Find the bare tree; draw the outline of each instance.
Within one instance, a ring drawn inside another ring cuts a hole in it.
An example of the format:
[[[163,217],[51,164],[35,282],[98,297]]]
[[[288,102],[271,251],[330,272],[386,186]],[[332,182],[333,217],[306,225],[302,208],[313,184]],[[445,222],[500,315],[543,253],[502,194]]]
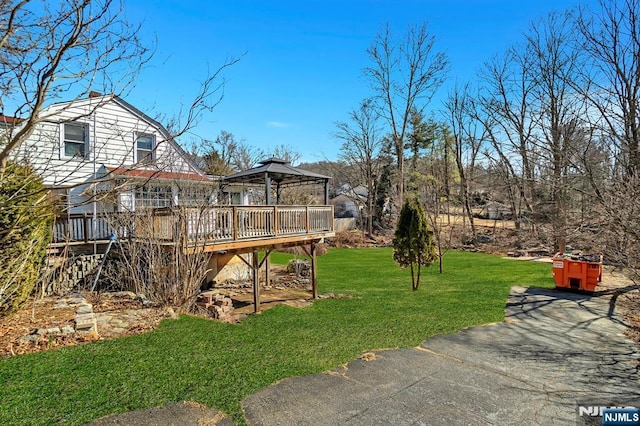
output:
[[[125,17],[123,3],[117,0],[63,0],[59,2],[45,2],[5,0],[0,3],[0,81],[2,114],[20,118],[14,122],[5,123],[0,145],[0,178],[10,157],[29,137],[40,123],[48,118],[42,115],[45,106],[63,97],[65,101],[84,98],[93,92],[121,96],[132,86],[143,65],[152,57],[153,48],[139,38],[140,25],[131,24]],[[241,56],[228,59],[218,68],[207,75],[193,99],[172,123],[166,123],[174,139],[196,125],[203,113],[210,111],[222,101],[224,84],[223,71],[240,60]]]
[[[501,165],[506,173],[501,175],[506,179],[505,184],[514,186],[514,190],[509,190],[509,202],[515,218],[516,229],[520,229],[520,218],[523,208],[533,211],[535,189],[534,188],[534,165],[532,157],[534,153],[534,121],[531,117],[530,105],[532,101],[534,83],[528,73],[532,60],[527,49],[511,48],[501,57],[496,57],[491,61],[486,63],[480,74],[482,88],[479,100],[479,116],[484,123],[489,141],[494,149],[486,151],[493,163]]]
[[[374,200],[381,174],[379,157],[383,144],[382,139],[379,134],[378,114],[374,111],[371,99],[365,99],[361,103],[359,108],[352,110],[349,114],[350,122],[336,122],[338,130],[334,135],[343,141],[339,157],[347,166],[354,176],[350,179],[352,188],[363,184],[367,189],[366,207],[366,225],[368,234],[372,236],[373,230],[374,208]],[[356,193],[356,202],[362,203]]]
[[[587,99],[590,108],[589,112],[592,123],[610,136],[618,151],[618,160],[627,175],[640,173],[640,0],[599,0],[594,9],[586,6],[579,8],[576,25],[580,35],[577,48],[583,53],[586,66],[581,68],[581,76],[570,81],[574,89]]]
[[[537,146],[541,159],[550,165],[551,175],[549,192],[552,209],[551,218],[555,250],[563,253],[566,244],[569,210],[569,174],[570,158],[575,149],[576,139],[580,137],[579,119],[581,102],[569,82],[577,78],[577,71],[580,66],[577,50],[572,47],[572,38],[571,14],[550,13],[547,18],[533,25],[526,36],[527,43],[526,47],[531,53],[532,63],[528,70],[534,83],[532,103],[534,113],[532,117],[538,129],[536,137]]]
[[[396,39],[387,24],[377,36],[371,47],[367,51],[372,64],[364,70],[370,80],[378,101],[381,114],[388,122],[392,138],[397,170],[397,194],[396,207],[403,206],[404,190],[404,177],[405,147],[407,132],[412,111],[422,112],[444,80],[448,67],[448,61],[445,53],[435,51],[435,39],[427,30],[427,23],[410,27],[402,39]]]
[[[214,141],[202,139],[200,146],[192,148],[196,153],[200,153],[202,160],[203,168],[208,174],[220,176],[228,175],[236,171],[233,166],[233,160],[238,148],[240,142],[237,141],[232,133],[222,130]]]
[[[235,168],[239,171],[249,169],[255,167],[260,161],[264,159],[265,155],[264,151],[258,147],[250,145],[243,141],[241,141],[236,152],[233,162]]]
[[[292,147],[284,144],[281,144],[276,146],[271,150],[270,154],[271,156],[288,162],[292,165],[296,165],[299,160],[300,160],[301,154]]]
[[[150,58],[152,51],[139,40],[139,26],[132,25],[124,17],[122,4],[111,0],[90,0],[78,1],[66,0],[58,2],[11,1],[7,0],[0,5],[0,85],[3,94],[1,100],[3,113],[22,118],[19,127],[9,126],[4,143],[0,147],[0,177],[4,172],[9,155],[29,137],[42,117],[41,113],[44,106],[63,95],[76,92],[78,98],[87,96],[89,92],[95,90],[105,93],[120,93],[131,84],[144,63]]]
[[[478,111],[467,86],[463,87],[455,87],[449,95],[445,105],[449,125],[452,130],[453,148],[459,179],[461,201],[463,205],[464,216],[468,219],[474,241],[478,238],[471,206],[471,189],[473,184],[477,160],[486,139],[486,128],[478,118]]]

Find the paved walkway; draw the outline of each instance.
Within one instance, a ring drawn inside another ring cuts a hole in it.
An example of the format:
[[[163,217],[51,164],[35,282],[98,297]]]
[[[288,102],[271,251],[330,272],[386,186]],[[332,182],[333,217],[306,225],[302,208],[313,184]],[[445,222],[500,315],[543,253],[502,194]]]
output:
[[[374,361],[356,360],[341,368],[323,374],[287,379],[246,398],[243,404],[249,423],[255,425],[362,425],[551,424],[590,424],[594,419],[578,416],[577,405],[620,405],[640,407],[640,386],[638,372],[639,353],[636,345],[624,336],[625,325],[609,304],[608,299],[556,291],[515,287],[510,294],[504,323],[471,328],[455,334],[430,338],[417,348],[376,352]]]

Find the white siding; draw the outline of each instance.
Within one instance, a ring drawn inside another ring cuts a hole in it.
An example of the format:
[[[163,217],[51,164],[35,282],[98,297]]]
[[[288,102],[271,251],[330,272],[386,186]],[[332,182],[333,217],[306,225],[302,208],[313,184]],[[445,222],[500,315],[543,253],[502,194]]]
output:
[[[41,123],[19,152],[19,156],[26,157],[42,176],[46,185],[59,187],[76,185],[93,181],[101,166],[157,170],[175,172],[197,172],[182,155],[180,151],[167,138],[165,131],[131,111],[116,100],[105,101],[105,98],[92,98],[68,103],[53,105],[46,109],[42,115],[46,121]],[[66,121],[76,121],[88,124],[89,138],[88,148],[84,158],[65,158],[60,136],[61,124]],[[154,162],[144,166],[135,163],[135,152],[136,136],[139,132],[154,135],[156,143]]]

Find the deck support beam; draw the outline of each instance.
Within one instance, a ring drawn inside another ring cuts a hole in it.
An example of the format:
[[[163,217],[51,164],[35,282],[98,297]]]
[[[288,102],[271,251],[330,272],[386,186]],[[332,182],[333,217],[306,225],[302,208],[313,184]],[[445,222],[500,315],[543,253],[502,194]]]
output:
[[[311,245],[311,272],[312,290],[313,300],[318,299],[317,273],[317,269],[316,254],[317,243],[313,242]]]
[[[252,253],[252,263],[253,281],[254,303],[254,313],[260,313],[260,293],[259,286],[259,260],[258,256],[259,252],[255,249]]]
[[[237,256],[252,270],[252,276],[254,299],[254,313],[260,312],[260,303],[259,274],[260,268],[264,265],[266,265],[267,271],[266,275],[268,284],[269,275],[268,271],[269,265],[269,257],[272,249],[265,250],[265,255],[261,262],[259,259],[259,250],[253,250],[251,254],[252,256],[251,262],[249,262],[241,256]]]
[[[318,299],[317,273],[316,251],[318,242],[315,241],[310,244],[308,249],[306,246],[302,246],[303,250],[311,260],[311,273],[312,295],[313,299]]]

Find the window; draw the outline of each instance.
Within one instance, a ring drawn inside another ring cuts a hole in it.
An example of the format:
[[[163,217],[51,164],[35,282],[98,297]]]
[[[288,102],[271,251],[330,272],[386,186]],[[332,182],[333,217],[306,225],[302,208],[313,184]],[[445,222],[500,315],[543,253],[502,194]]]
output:
[[[206,206],[210,204],[210,200],[213,190],[211,187],[205,186],[201,186],[191,185],[180,189],[179,197],[181,205],[186,206]]]
[[[86,154],[87,138],[88,130],[86,125],[82,123],[64,123],[62,128],[64,157],[73,158],[84,158]]]
[[[172,206],[172,188],[169,186],[143,185],[136,187],[135,196],[135,202],[136,208],[153,208],[168,207]]]
[[[154,160],[154,145],[155,139],[153,135],[145,134],[138,134],[136,141],[136,159],[138,163],[148,163]]]

